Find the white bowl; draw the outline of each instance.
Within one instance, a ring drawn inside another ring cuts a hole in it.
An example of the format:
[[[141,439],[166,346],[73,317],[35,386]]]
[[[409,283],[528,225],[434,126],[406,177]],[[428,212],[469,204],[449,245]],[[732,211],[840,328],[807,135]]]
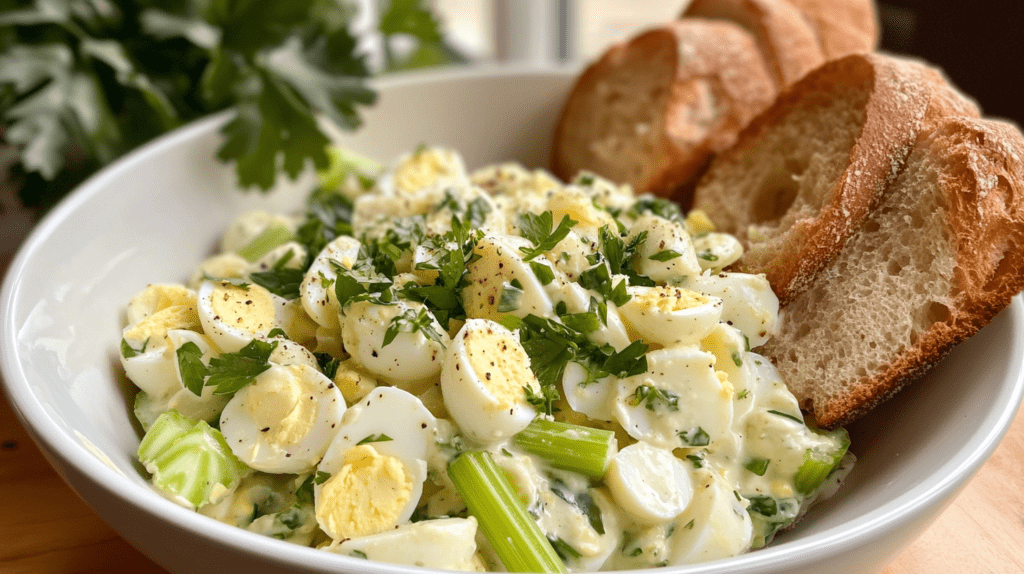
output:
[[[239,211],[257,206],[298,207],[307,185],[286,185],[269,197],[237,191],[232,172],[214,159],[223,115],[189,125],[138,150],[85,183],[42,221],[20,250],[3,284],[0,332],[3,380],[14,408],[49,461],[77,493],[122,536],[170,572],[420,572],[300,547],[221,524],[166,501],[149,487],[134,456],[139,440],[131,419],[130,388],[116,357],[126,302],[149,282],[184,281],[197,263],[213,249],[219,230]],[[954,352],[923,379],[850,429],[859,462],[842,490],[765,550],[700,566],[659,569],[673,573],[868,572],[882,568],[932,521],[991,454],[1017,412],[1023,391],[1024,307],[1019,297],[989,326]],[[574,77],[572,70],[478,69],[404,75],[378,80],[379,103],[365,115],[365,125],[358,133],[339,136],[340,143],[364,154],[386,160],[425,142],[461,150],[470,168],[512,158],[531,166],[546,166],[549,138],[559,106]]]

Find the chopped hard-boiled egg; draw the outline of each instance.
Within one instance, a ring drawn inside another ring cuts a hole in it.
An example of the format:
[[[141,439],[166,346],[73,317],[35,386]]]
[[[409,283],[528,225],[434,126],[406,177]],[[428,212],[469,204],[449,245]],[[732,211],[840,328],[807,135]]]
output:
[[[387,563],[453,571],[485,571],[484,565],[478,555],[476,542],[477,520],[471,516],[467,518],[445,518],[400,525],[393,529],[370,535],[347,539],[335,546],[331,546],[326,549],[339,554]]]
[[[641,441],[621,449],[612,460],[605,476],[605,480],[616,503],[628,512],[633,519],[645,524],[652,524],[669,521],[679,515],[688,506],[693,495],[693,487],[691,473],[694,465],[677,457],[669,450],[658,448]]]
[[[379,387],[349,409],[338,428],[337,434],[318,468],[318,474],[327,478],[315,487],[317,520],[328,534],[336,540],[378,533],[408,521],[419,502],[427,472],[427,459],[432,448],[436,420],[415,396],[394,387]]]
[[[642,233],[647,233],[646,239],[636,255],[635,267],[638,272],[657,282],[665,282],[699,274],[701,269],[693,248],[690,237],[682,225],[650,213],[644,213],[638,217],[630,228],[630,237],[634,237]]]
[[[337,268],[351,269],[358,258],[360,242],[351,236],[339,236],[324,247],[314,260],[303,278],[300,288],[302,306],[308,315],[318,324],[329,329],[340,329],[339,309],[334,283],[337,279]]]
[[[255,378],[254,382],[238,391],[225,407],[221,416],[220,429],[235,455],[250,467],[267,472],[286,473],[308,472],[319,463],[338,430],[339,423],[346,408],[344,399],[334,383],[314,367],[304,364],[273,365]]]
[[[670,539],[670,564],[677,565],[699,563],[734,556],[749,548],[753,534],[752,524],[745,503],[725,480],[715,472],[707,469],[697,469],[695,473],[693,500],[684,512],[675,520],[676,528],[674,534]]]
[[[722,312],[722,300],[715,297],[710,297],[684,288],[664,286],[648,287],[639,286],[626,288],[631,298],[617,310],[629,326],[645,340],[665,346],[678,343],[687,344],[698,342],[708,334],[719,322]]]
[[[198,315],[204,333],[212,339],[223,352],[236,352],[248,344],[254,339],[264,339],[273,329],[281,326],[278,316],[279,308],[283,307],[283,302],[261,286],[253,284],[237,285],[232,283],[219,281],[206,281],[201,285],[198,295]]]
[[[448,409],[457,425],[473,440],[485,444],[492,444],[507,439],[525,428],[537,414],[528,400],[528,392],[540,393],[540,387],[536,377],[530,368],[530,360],[516,336],[500,324],[484,319],[469,319],[453,339],[446,353],[441,376],[441,387]]]
[[[639,375],[619,379],[617,393],[613,406],[613,413],[626,432],[634,438],[665,449],[705,446],[713,442],[722,443],[734,440],[729,428],[733,417],[732,405],[733,393],[728,384],[717,376],[714,365],[716,359],[712,354],[692,346],[678,346],[651,351],[647,355],[648,371]]]
[[[779,309],[779,302],[764,275],[755,275],[743,273],[704,273],[690,276],[679,282],[678,285],[722,300],[724,304],[720,320],[738,329],[748,338],[750,348],[761,347],[775,332]]]
[[[384,381],[418,393],[424,384],[428,384],[436,378],[441,369],[443,352],[450,342],[448,334],[422,303],[400,301],[386,305],[365,300],[349,304],[343,311],[343,340],[345,348],[354,362],[370,373]]]
[[[478,259],[467,264],[467,279],[469,284],[462,292],[463,304],[468,315],[480,318],[495,319],[506,313],[520,317],[530,314],[544,317],[552,314],[553,305],[542,284],[528,262],[524,261],[519,249],[531,246],[527,240],[512,236],[499,237],[485,236],[476,243],[474,254]]]

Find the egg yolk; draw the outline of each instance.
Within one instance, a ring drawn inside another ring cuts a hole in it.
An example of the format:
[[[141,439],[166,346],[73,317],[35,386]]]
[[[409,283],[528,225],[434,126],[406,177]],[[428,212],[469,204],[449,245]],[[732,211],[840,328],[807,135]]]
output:
[[[655,310],[665,313],[687,309],[707,304],[711,300],[702,294],[686,289],[664,286],[660,286],[634,293],[633,297],[636,301],[636,305],[642,309]]]
[[[506,410],[525,401],[524,387],[531,387],[536,390],[539,386],[534,375],[529,369],[530,360],[522,346],[513,338],[506,334],[488,328],[466,333],[464,342],[467,360],[479,379],[487,388],[495,402],[486,407],[492,410]]]
[[[293,445],[309,434],[316,420],[318,410],[315,390],[310,388],[301,375],[303,370],[310,367],[303,365],[293,365],[272,370],[273,376],[262,376],[250,388],[246,407],[250,416],[259,429],[268,429],[262,432],[265,441],[281,445]]]
[[[423,152],[414,154],[403,162],[396,171],[395,180],[396,185],[401,191],[412,192],[423,188],[433,183],[441,176],[448,176],[452,175],[442,156],[435,152]]]
[[[155,341],[165,338],[168,330],[177,329],[187,329],[197,331],[202,330],[197,311],[194,305],[173,305],[154,313],[141,321],[131,328],[124,332],[123,337],[128,341]]]
[[[212,291],[210,298],[211,307],[214,313],[225,323],[248,333],[265,333],[273,328],[275,316],[273,299],[269,291],[257,285],[239,286],[224,282],[217,285]]]
[[[316,514],[321,525],[330,536],[337,540],[379,533],[396,525],[403,510],[411,500],[413,489],[413,480],[399,459],[378,453],[371,445],[359,445],[346,452],[344,465],[323,484],[316,500]]]

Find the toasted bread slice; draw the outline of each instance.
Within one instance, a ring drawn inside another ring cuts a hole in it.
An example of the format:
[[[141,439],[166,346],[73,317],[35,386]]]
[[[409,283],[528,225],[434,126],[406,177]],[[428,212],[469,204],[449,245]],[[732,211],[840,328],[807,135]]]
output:
[[[799,9],[784,0],[692,0],[682,14],[682,18],[704,18],[734,22],[749,31],[758,43],[774,76],[778,88],[791,84],[825,61],[815,28]]]
[[[814,26],[825,58],[831,60],[850,54],[874,51],[878,47],[879,35],[879,27],[877,11],[874,0],[786,0],[800,10]]]
[[[564,180],[572,179],[582,170],[592,171],[615,181],[631,184],[635,190],[670,195],[674,189],[694,180],[714,154],[732,144],[738,131],[773,100],[775,91],[764,62],[750,35],[732,23],[691,20],[667,23],[610,48],[580,75],[565,102],[553,138],[552,171]]]
[[[736,235],[747,249],[737,268],[743,272],[765,273],[783,306],[813,284],[817,273],[837,255],[903,168],[904,162],[927,118],[979,114],[973,103],[957,94],[937,71],[917,61],[878,54],[854,54],[824,64],[782,93],[773,105],[743,129],[735,146],[718,155],[697,185],[693,206],[706,212],[721,230]]]
[[[1014,125],[991,120],[953,116],[928,125],[921,131],[906,166],[885,197],[810,288],[781,310],[778,334],[761,349],[776,364],[791,390],[824,429],[848,424],[925,372],[956,344],[977,332],[1024,287],[1024,137]]]

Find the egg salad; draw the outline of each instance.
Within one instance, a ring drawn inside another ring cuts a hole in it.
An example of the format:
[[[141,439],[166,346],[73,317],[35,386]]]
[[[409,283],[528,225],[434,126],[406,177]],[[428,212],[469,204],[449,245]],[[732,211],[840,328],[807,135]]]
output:
[[[457,151],[424,146],[384,166],[338,148],[301,214],[256,212],[241,214],[224,230],[218,250],[183,283],[150,284],[128,302],[119,356],[128,378],[138,389],[133,408],[144,434],[137,453],[157,492],[182,505],[239,528],[348,557],[447,570],[557,572],[637,569],[718,560],[759,548],[835,489],[853,463],[845,430],[823,432],[804,419],[798,404],[771,363],[755,351],[774,333],[779,303],[764,277],[729,271],[743,250],[736,238],[717,232],[705,216],[585,172],[569,183],[514,163],[493,165],[469,172]]]

